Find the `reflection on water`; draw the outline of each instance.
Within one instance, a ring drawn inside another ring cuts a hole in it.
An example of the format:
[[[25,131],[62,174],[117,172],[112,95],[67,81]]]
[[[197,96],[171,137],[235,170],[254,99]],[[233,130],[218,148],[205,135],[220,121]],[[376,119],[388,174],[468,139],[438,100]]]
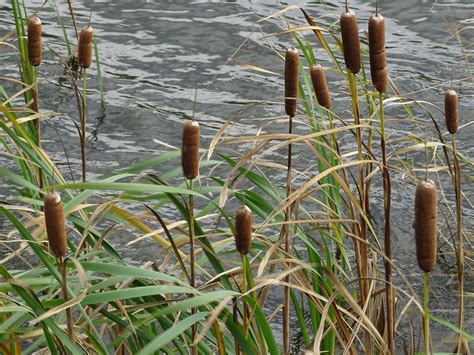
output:
[[[284,24],[279,18],[256,25],[256,21],[275,12],[277,8],[274,0],[196,1],[148,0],[144,1],[75,1],[77,22],[81,26],[86,23],[92,10],[92,21],[99,47],[106,94],[104,102],[100,102],[98,88],[92,77],[97,74],[94,67],[91,71],[89,100],[90,170],[97,176],[159,153],[164,149],[155,142],[154,137],[172,145],[179,145],[182,121],[191,117],[194,91],[198,87],[197,119],[202,123],[206,143],[227,119],[243,119],[232,134],[253,134],[259,125],[258,121],[251,122],[250,118],[274,117],[282,114],[282,63],[273,50],[283,51],[290,39],[284,36],[262,39],[262,33],[279,32]],[[414,93],[409,97],[441,104],[441,93],[448,87],[452,71],[455,86],[461,93],[461,118],[465,123],[472,115],[473,81],[458,81],[473,75],[464,61],[464,55],[472,55],[473,29],[468,29],[460,33],[461,45],[453,34],[456,24],[474,12],[474,3],[470,0],[454,1],[399,0],[395,1],[379,1],[379,6],[387,22],[387,44],[390,75],[402,93]],[[40,92],[41,106],[63,114],[50,121],[62,137],[74,169],[79,171],[79,156],[77,132],[73,122],[77,117],[74,99],[56,78],[62,74],[62,69],[50,51],[45,51],[45,64],[40,67],[40,77],[46,81]],[[394,175],[394,226],[395,250],[406,270],[414,269],[415,261],[410,246],[412,231],[404,219],[406,206],[405,193],[414,187]],[[290,1],[295,4],[306,8],[313,17],[329,24],[337,22],[344,1],[326,3],[322,1]],[[51,9],[47,7],[41,11],[46,44],[65,55],[67,51],[62,44],[62,33]],[[357,11],[362,32],[366,30],[365,22],[374,11],[375,1],[350,1]],[[459,141],[466,154],[472,157],[474,152],[471,138],[474,128],[470,126],[460,132]],[[13,28],[10,17],[5,15],[10,6],[0,3],[0,28],[2,36]],[[391,120],[388,116],[391,138],[402,138],[406,126],[403,119]],[[440,297],[434,296],[440,313],[450,310],[446,305],[449,286],[439,288]],[[53,130],[45,128],[45,147],[49,151],[57,149],[57,137]],[[2,76],[17,75],[14,59],[10,54],[2,66]],[[280,74],[276,75],[260,72],[252,72],[238,65],[236,61],[252,64]],[[303,24],[301,12],[287,12],[287,19],[294,25]],[[332,77],[336,100],[343,96],[340,78]],[[27,2],[30,11],[43,2],[36,0]],[[52,159],[65,162],[64,154],[55,152]],[[69,24],[66,5],[60,4],[60,10]],[[465,186],[466,195],[472,196],[474,186]],[[328,58],[317,50],[318,59],[324,63]],[[380,200],[380,194],[374,188],[374,201]],[[473,215],[472,209],[466,209],[466,218]],[[236,56],[231,55],[244,43]],[[6,49],[2,49],[1,55],[6,55]],[[307,39],[314,41],[311,33]],[[468,312],[472,313],[472,302]]]

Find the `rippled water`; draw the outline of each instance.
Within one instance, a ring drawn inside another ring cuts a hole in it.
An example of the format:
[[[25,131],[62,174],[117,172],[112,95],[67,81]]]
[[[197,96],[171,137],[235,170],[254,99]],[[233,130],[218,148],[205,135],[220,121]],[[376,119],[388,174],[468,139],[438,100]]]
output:
[[[261,122],[256,119],[282,115],[282,62],[274,51],[282,52],[289,43],[288,35],[262,39],[263,33],[279,32],[284,26],[280,18],[257,24],[258,20],[289,4],[269,0],[257,1],[148,1],[74,1],[79,28],[86,23],[92,10],[92,21],[99,47],[106,99],[101,102],[96,80],[97,71],[93,67],[89,73],[89,166],[91,178],[99,176],[167,150],[155,140],[179,146],[182,121],[192,116],[192,104],[195,87],[198,91],[196,118],[202,123],[205,145],[227,119],[240,121],[229,134],[254,134]],[[473,71],[466,66],[464,55],[472,59],[474,30],[468,28],[459,34],[463,47],[452,35],[453,25],[468,26],[467,19],[474,16],[473,0],[451,1],[428,1],[398,0],[381,2],[381,10],[387,21],[387,45],[390,75],[401,92],[411,98],[441,104],[443,91],[450,85],[450,77],[461,96],[461,123],[472,121],[473,109]],[[51,51],[46,50],[39,76],[47,82],[41,86],[40,98],[42,108],[61,113],[45,126],[45,147],[57,163],[66,164],[64,151],[57,148],[58,137],[52,126],[62,138],[74,170],[80,171],[79,143],[73,119],[77,119],[75,100],[70,91],[58,78],[64,71]],[[414,188],[395,174],[393,213],[395,259],[404,270],[417,273],[410,223],[406,223],[406,193]],[[443,317],[454,320],[453,310],[455,283],[450,277],[438,270],[433,277],[439,285],[433,296],[433,310]],[[320,1],[290,1],[307,9],[312,17],[332,24],[337,21],[343,2],[327,3]],[[41,13],[46,43],[65,56],[62,35],[51,8],[47,6]],[[351,1],[351,7],[356,10],[363,30],[367,19],[374,11],[375,1]],[[405,131],[411,129],[403,118],[391,116],[388,111],[389,134],[394,138],[402,137]],[[0,5],[0,36],[13,29],[8,2],[1,0]],[[0,53],[2,57],[2,76],[18,76],[13,56],[3,47]],[[472,157],[474,152],[472,141],[473,125],[460,131],[459,141],[464,153]],[[335,76],[332,80],[336,104],[344,105],[341,79]],[[241,66],[237,62],[252,64],[279,74],[256,73]],[[293,11],[286,15],[291,24],[305,24],[301,12]],[[473,211],[468,205],[465,210],[465,220],[472,225]],[[467,197],[471,199],[474,189],[472,184],[464,187]],[[67,6],[61,5],[60,10],[68,24]],[[316,51],[318,59],[325,63],[328,58],[320,51]],[[34,9],[42,1],[30,1],[27,8]],[[468,281],[467,291],[473,291],[472,272]],[[468,299],[468,314],[473,316],[473,302]],[[412,277],[414,289],[418,289],[420,277]],[[373,200],[380,202],[381,196],[375,187]],[[315,43],[312,33],[306,37]],[[472,321],[467,321],[470,329],[474,328]],[[436,118],[442,123],[442,118],[438,112]],[[418,118],[428,121],[427,115]]]

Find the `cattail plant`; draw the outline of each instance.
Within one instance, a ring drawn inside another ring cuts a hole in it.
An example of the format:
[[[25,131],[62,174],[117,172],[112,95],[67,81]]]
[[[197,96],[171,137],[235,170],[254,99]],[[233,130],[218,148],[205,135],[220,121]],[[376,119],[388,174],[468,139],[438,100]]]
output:
[[[252,214],[249,208],[244,205],[238,209],[235,215],[235,242],[237,251],[240,253],[242,261],[242,293],[247,292],[247,274],[250,270],[247,270],[248,264],[247,254],[249,253],[251,247],[252,237]],[[248,306],[245,298],[242,298],[243,310],[244,336],[245,337],[249,326],[248,311]]]
[[[184,176],[189,180],[189,189],[192,190],[193,186],[193,179],[199,175],[199,158],[200,136],[200,127],[198,122],[194,121],[189,121],[184,124],[182,135],[182,167]],[[193,195],[189,194],[189,204],[188,208],[189,214],[188,227],[189,225],[190,247],[190,269],[191,286],[195,288],[195,263],[194,240],[194,206]],[[197,346],[194,344],[197,328],[195,323],[192,328],[192,343],[193,341],[192,351],[193,355],[197,353]],[[192,313],[196,314],[196,308],[192,308]]]
[[[44,197],[44,215],[49,247],[58,262],[58,268],[62,277],[62,287],[63,297],[65,304],[68,300],[66,266],[65,257],[67,253],[67,237],[63,207],[60,195],[56,192],[49,192]],[[72,340],[74,338],[74,334],[72,318],[70,308],[66,309],[67,324],[69,336]]]
[[[31,65],[36,67],[40,65],[42,60],[42,39],[41,41],[42,25],[41,21],[38,17],[34,16],[28,19],[28,55],[29,61]]]
[[[319,105],[329,110],[331,109],[331,100],[330,93],[328,87],[324,69],[321,65],[312,65],[310,68],[310,74],[314,91]]]
[[[384,113],[383,99],[383,95],[386,91],[388,78],[386,61],[385,40],[385,21],[383,16],[378,13],[378,6],[375,14],[370,17],[368,23],[368,35],[370,63],[372,82],[375,88],[379,93],[381,141],[383,187],[384,193],[384,250],[387,259],[384,262],[385,269],[387,322],[387,341],[389,349],[393,352],[394,322],[394,298],[392,280],[392,267],[391,260],[392,256],[391,247],[390,213],[391,203],[391,184],[386,151],[386,139]]]
[[[425,353],[430,354],[429,344],[430,342],[429,335],[429,296],[428,273],[433,270],[436,264],[437,240],[437,191],[435,183],[429,180],[419,182],[416,189],[415,202],[415,219],[414,223],[417,261],[420,269],[424,271],[424,335]]]
[[[360,70],[361,64],[360,49],[360,45],[358,29],[357,17],[354,11],[348,9],[347,0],[346,2],[346,8],[344,13],[340,17],[340,24],[344,58],[347,69],[353,74],[357,74]]]
[[[292,119],[296,116],[299,76],[299,54],[296,48],[292,47],[287,49],[285,56],[285,111],[289,118],[288,133],[292,135]],[[289,292],[289,288],[285,285],[284,290],[283,321],[283,343],[284,353],[288,353],[290,345],[289,336],[289,301],[290,297]],[[291,193],[292,145],[291,144],[288,145],[287,168],[286,196],[288,200]],[[283,235],[284,241],[284,249],[287,254],[290,252],[289,233],[289,224],[285,223],[283,227],[284,231]],[[291,207],[290,205],[286,208],[285,215],[285,222],[289,222],[291,213]],[[289,282],[289,276],[287,276],[284,281]]]
[[[38,80],[38,68],[42,61],[42,41],[41,37],[42,31],[42,24],[40,18],[33,16],[28,19],[27,29],[28,27],[28,36],[27,40],[28,48],[28,58],[30,63],[34,68],[34,77],[35,83],[33,91],[32,89],[33,97],[33,109],[37,114],[39,111],[39,100],[38,93],[39,89]],[[41,130],[39,118],[34,119],[35,135],[35,141],[39,148],[41,145]],[[41,167],[39,170],[39,187],[43,188],[43,173]]]
[[[369,54],[372,82],[375,88],[381,93],[386,93],[388,78],[386,61],[385,40],[385,21],[383,16],[377,13],[369,17],[368,28]]]
[[[458,308],[458,324],[460,329],[464,331],[464,250],[462,232],[462,220],[461,207],[462,203],[461,184],[459,161],[457,156],[456,135],[458,128],[458,96],[455,90],[450,89],[445,92],[444,99],[446,128],[452,137],[452,151],[454,164],[453,183],[455,188],[456,204],[456,221],[457,261],[458,291],[459,295]],[[455,350],[455,353],[465,354],[469,353],[469,347],[465,338],[460,333],[458,343]]]
[[[83,71],[83,95],[82,99],[81,122],[81,147],[82,169],[82,176],[84,183],[87,179],[86,158],[86,134],[87,112],[87,91],[86,93],[87,69],[91,66],[92,58],[92,45],[94,34],[92,27],[88,24],[80,32],[78,43],[78,62]]]

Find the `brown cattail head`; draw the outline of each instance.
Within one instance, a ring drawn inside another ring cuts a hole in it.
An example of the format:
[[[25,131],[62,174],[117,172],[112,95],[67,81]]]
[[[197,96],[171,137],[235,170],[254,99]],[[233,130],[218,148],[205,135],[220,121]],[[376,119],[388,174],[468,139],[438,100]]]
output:
[[[319,104],[329,110],[331,107],[331,100],[329,90],[328,88],[324,70],[322,66],[318,65],[312,65],[310,68],[310,74],[314,91],[316,95],[317,100]]]
[[[93,35],[94,35],[92,27],[88,25],[84,27],[81,31],[79,36],[78,49],[78,59],[79,65],[83,68],[88,68],[91,66],[92,58],[92,47]]]
[[[34,66],[40,66],[42,59],[42,46],[41,39],[42,25],[41,20],[35,16],[28,19],[28,56],[30,64]]]
[[[437,241],[437,191],[435,183],[431,180],[419,182],[416,189],[415,204],[415,220],[414,224],[416,244],[416,252],[419,266],[423,271],[428,272],[432,271],[434,268],[436,263]]]
[[[44,196],[44,214],[49,245],[50,249],[57,258],[61,258],[65,256],[67,252],[67,238],[63,208],[60,195],[56,192],[50,192]]]
[[[343,48],[344,59],[346,66],[353,74],[357,74],[360,70],[361,65],[360,50],[360,46],[358,29],[357,18],[355,12],[351,10],[344,12],[340,17],[340,24]]]
[[[369,50],[371,74],[374,87],[381,93],[385,93],[387,86],[387,69],[386,62],[385,39],[385,21],[382,15],[377,14],[371,16],[369,20],[368,29]]]
[[[445,107],[445,116],[446,124],[448,131],[452,134],[456,134],[458,127],[458,97],[457,92],[451,89],[446,92],[444,97]]]
[[[293,117],[296,115],[297,99],[298,93],[299,71],[299,57],[298,50],[293,47],[287,49],[285,56],[285,111],[288,116]]]
[[[250,209],[246,206],[242,206],[237,210],[235,218],[235,237],[236,249],[241,255],[245,255],[249,253],[251,245],[252,239],[252,214]]]
[[[188,179],[193,179],[199,175],[199,158],[200,136],[200,127],[197,121],[189,121],[184,124],[182,135],[182,165],[184,176]]]

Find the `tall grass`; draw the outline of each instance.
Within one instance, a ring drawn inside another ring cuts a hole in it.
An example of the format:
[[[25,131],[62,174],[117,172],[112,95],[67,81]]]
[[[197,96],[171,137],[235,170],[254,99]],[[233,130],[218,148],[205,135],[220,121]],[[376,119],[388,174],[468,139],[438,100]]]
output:
[[[1,203],[0,208],[9,240],[2,244],[11,250],[0,262],[0,350],[8,355],[47,350],[51,353],[211,354],[215,353],[278,354],[290,347],[289,340],[300,335],[305,350],[311,353],[414,353],[420,350],[414,338],[420,336],[420,327],[412,325],[412,312],[423,322],[435,321],[469,342],[474,338],[463,328],[428,314],[428,305],[419,300],[423,288],[413,290],[404,280],[406,276],[387,250],[389,203],[385,200],[384,216],[371,216],[371,184],[381,183],[385,199],[389,198],[391,175],[404,173],[414,188],[419,179],[415,167],[407,163],[424,148],[443,169],[426,165],[421,169],[451,176],[456,181],[458,201],[461,195],[461,168],[471,172],[474,166],[465,153],[450,147],[443,140],[444,127],[427,125],[411,109],[424,105],[401,95],[393,84],[386,93],[378,93],[366,77],[366,46],[362,44],[361,72],[356,75],[344,69],[339,29],[315,22],[303,9],[300,26],[290,27],[270,36],[293,36],[302,54],[299,75],[297,109],[288,132],[266,132],[264,127],[253,135],[232,137],[232,121],[217,133],[208,149],[194,145],[193,166],[201,170],[190,175],[180,168],[163,171],[164,164],[180,165],[181,150],[176,149],[115,172],[99,181],[70,182],[35,139],[34,119],[51,120],[51,113],[29,111],[36,75],[28,61],[25,32],[26,8],[21,1],[11,0],[17,35],[21,89],[11,96],[1,87],[1,143],[11,168],[0,167],[0,175],[12,188],[12,203]],[[54,190],[62,195],[68,235],[67,254],[61,256],[63,269],[58,270],[55,252],[48,244],[42,196]],[[128,263],[108,239],[118,230],[126,231],[129,246],[147,239],[160,255],[159,262],[151,261],[137,267]],[[318,104],[308,68],[321,64],[330,69],[328,84],[332,92],[344,91],[343,108]],[[400,148],[390,139],[390,125],[383,115],[387,112],[405,117],[413,129]],[[253,215],[253,228],[246,224],[245,236],[252,241],[249,249],[235,248],[234,237],[243,233],[233,217],[236,205],[243,205],[245,213]],[[86,130],[86,90],[77,90],[76,75],[69,73],[78,101],[82,149]],[[271,158],[275,152],[284,152],[295,146],[305,154],[297,165],[279,163]],[[282,307],[288,312],[288,329],[282,339],[276,336]],[[274,294],[284,295],[286,289],[290,304],[274,305]],[[74,53],[75,43],[70,43],[65,31],[65,52]],[[412,209],[414,193],[404,195],[405,205]],[[24,106],[14,105],[12,98],[24,95]],[[280,173],[287,173],[286,186],[274,178]],[[426,129],[434,131],[437,140],[427,141]],[[332,85],[331,78],[336,77],[345,84],[337,88]],[[377,231],[378,219],[386,226],[383,235]],[[455,217],[459,234],[462,228],[458,212]],[[315,47],[323,49],[324,57],[316,57]],[[439,202],[449,213],[454,209],[447,203]],[[38,183],[40,171],[44,174],[44,187]],[[38,261],[29,260],[25,253],[34,254]],[[292,6],[271,17],[296,9]],[[281,239],[283,229],[291,238]],[[283,64],[273,71],[283,73]],[[276,128],[283,118],[274,118]],[[59,9],[51,2],[59,20]],[[396,277],[387,277],[392,268]],[[69,1],[70,16],[75,13]]]

